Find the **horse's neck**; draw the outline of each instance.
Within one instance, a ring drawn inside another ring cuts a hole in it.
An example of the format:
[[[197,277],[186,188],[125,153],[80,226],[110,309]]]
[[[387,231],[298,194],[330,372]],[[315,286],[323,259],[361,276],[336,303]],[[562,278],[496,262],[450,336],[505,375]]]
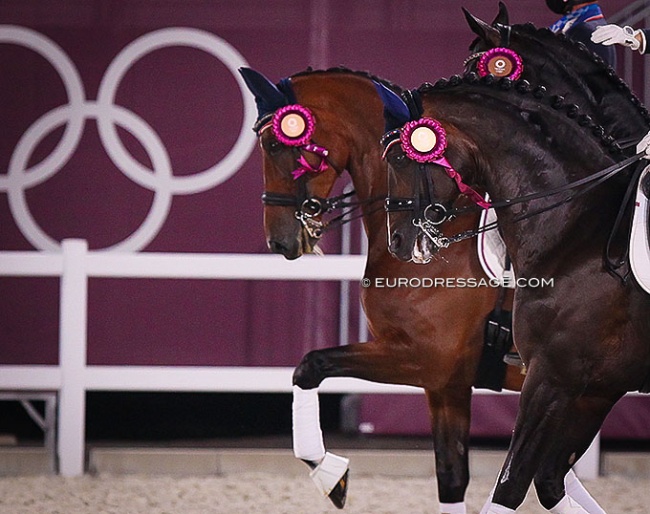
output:
[[[295,78],[294,87],[297,96],[308,105],[321,105],[327,110],[327,131],[332,141],[338,141],[330,148],[332,160],[342,159],[338,164],[345,167],[350,174],[358,200],[362,203],[364,227],[371,245],[376,239],[386,248],[385,223],[385,215],[377,198],[385,199],[387,195],[387,178],[385,166],[381,159],[379,140],[383,132],[384,125],[382,104],[372,81],[369,77],[354,73],[326,72]]]
[[[503,93],[495,87],[479,86],[466,88],[461,86],[425,96],[425,109],[443,122],[449,121],[474,142],[479,153],[472,161],[480,164],[473,170],[475,184],[486,189],[494,200],[512,199],[529,193],[549,190],[605,168],[613,162],[603,151],[599,141],[577,123],[560,111],[541,107],[537,101],[527,101],[517,93]],[[618,187],[608,192],[609,183],[592,193],[520,222],[512,222],[515,216],[535,211],[558,201],[563,196],[555,196],[506,208],[499,212],[499,220],[512,256],[525,262],[567,244],[576,228],[584,226],[581,233],[596,240],[605,229],[597,226],[605,214],[609,215],[619,193]],[[537,114],[546,119],[544,127],[528,120],[536,105],[539,110]],[[550,137],[554,131],[557,136],[555,140]],[[461,174],[466,170],[458,169]]]
[[[349,171],[357,197],[362,204],[364,230],[368,238],[369,246],[381,245],[387,252],[386,243],[387,239],[386,232],[385,214],[382,203],[387,196],[387,172],[378,150],[378,138],[372,148],[365,148],[364,145],[355,147],[355,151],[351,153],[350,166]]]
[[[528,70],[537,75],[538,81],[546,86],[550,93],[566,96],[566,101],[578,104],[582,111],[590,116],[599,124],[603,125],[609,134],[618,139],[629,137],[639,139],[649,130],[648,118],[627,86],[609,69],[595,60],[585,51],[578,48],[569,41],[554,41],[548,33],[548,41],[540,41],[541,35],[533,36],[524,32],[512,36],[513,49],[525,55],[524,74]]]

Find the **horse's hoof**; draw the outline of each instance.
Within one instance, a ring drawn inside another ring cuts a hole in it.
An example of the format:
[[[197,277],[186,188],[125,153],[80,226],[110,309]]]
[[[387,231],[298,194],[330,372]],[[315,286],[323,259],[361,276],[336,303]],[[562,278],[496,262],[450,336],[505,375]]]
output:
[[[349,470],[348,469],[328,496],[332,503],[339,509],[343,509],[347,498],[347,492],[348,482]]]
[[[349,459],[327,452],[321,461],[310,471],[310,476],[318,488],[324,495],[328,497],[337,508],[342,509],[346,503],[349,471]],[[308,463],[311,467],[312,463]]]

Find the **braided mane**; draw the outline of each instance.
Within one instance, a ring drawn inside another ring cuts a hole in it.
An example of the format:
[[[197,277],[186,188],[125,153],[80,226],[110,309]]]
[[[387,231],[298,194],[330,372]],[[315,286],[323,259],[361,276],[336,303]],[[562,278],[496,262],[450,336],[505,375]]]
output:
[[[603,126],[594,122],[591,116],[581,113],[580,106],[573,103],[566,103],[562,95],[550,94],[544,85],[533,86],[526,80],[513,81],[507,77],[499,79],[491,75],[480,78],[477,73],[471,72],[463,76],[455,75],[448,79],[442,78],[435,83],[424,83],[417,89],[419,93],[424,94],[465,85],[490,88],[495,91],[500,91],[506,94],[515,94],[520,96],[531,95],[538,102],[542,103],[555,110],[565,113],[566,117],[590,132],[592,136],[598,138],[602,146],[615,158],[621,158],[622,149],[616,140],[608,134]],[[528,118],[528,122],[536,124],[535,118]]]

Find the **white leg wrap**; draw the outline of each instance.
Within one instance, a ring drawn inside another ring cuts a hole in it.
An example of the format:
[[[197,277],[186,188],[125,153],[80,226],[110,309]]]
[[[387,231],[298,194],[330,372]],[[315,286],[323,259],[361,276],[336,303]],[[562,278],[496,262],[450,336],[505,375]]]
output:
[[[327,452],[318,466],[309,473],[317,488],[326,496],[328,496],[348,470],[349,459],[332,454]]]
[[[607,514],[586,489],[575,474],[573,470],[569,470],[565,478],[565,486],[566,494],[581,505],[591,514]]]
[[[583,507],[570,497],[565,495],[563,499],[550,510],[551,514],[590,514]]]
[[[444,503],[440,502],[440,514],[467,514],[466,506],[464,502],[450,503]]]
[[[498,504],[492,503],[490,503],[486,512],[488,514],[514,514],[515,510],[506,507]]]
[[[294,454],[296,458],[317,462],[321,461],[325,455],[325,451],[320,423],[318,391],[318,388],[304,390],[297,386],[293,386],[293,403],[292,407],[293,423],[293,444]]]

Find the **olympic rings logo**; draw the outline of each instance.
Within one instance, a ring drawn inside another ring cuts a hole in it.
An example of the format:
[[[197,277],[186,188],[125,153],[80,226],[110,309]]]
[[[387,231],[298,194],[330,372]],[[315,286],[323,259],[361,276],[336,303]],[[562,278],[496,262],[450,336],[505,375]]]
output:
[[[137,184],[154,192],[154,198],[148,215],[138,229],[125,239],[106,249],[113,251],[139,251],[155,237],[167,218],[173,195],[198,193],[212,188],[226,180],[236,172],[248,158],[255,144],[255,134],[250,129],[256,118],[255,103],[237,69],[248,65],[242,56],[224,40],[208,32],[190,28],[170,28],[154,31],[135,40],[124,48],[110,64],[101,81],[96,101],[87,100],[79,73],[66,53],[54,42],[38,32],[19,26],[0,25],[0,43],[9,43],[23,46],[36,52],[49,61],[63,81],[69,103],[53,109],[34,122],[21,137],[10,159],[7,175],[0,174],[0,192],[6,192],[13,217],[24,236],[39,250],[58,251],[61,245],[42,230],[30,212],[24,192],[46,181],[58,172],[68,161],[75,151],[82,136],[86,119],[96,120],[102,144],[111,160],[122,173]],[[118,87],[127,70],[143,56],[155,50],[174,45],[191,47],[207,52],[222,62],[234,76],[242,93],[243,105],[243,121],[240,133],[235,144],[219,162],[204,170],[190,175],[174,176],[169,155],[159,136],[147,122],[135,113],[114,103]],[[29,158],[39,143],[54,130],[64,125],[66,130],[52,153],[40,162],[28,168]],[[153,170],[144,166],[129,153],[118,136],[117,126],[130,132],[138,139],[150,159]]]

